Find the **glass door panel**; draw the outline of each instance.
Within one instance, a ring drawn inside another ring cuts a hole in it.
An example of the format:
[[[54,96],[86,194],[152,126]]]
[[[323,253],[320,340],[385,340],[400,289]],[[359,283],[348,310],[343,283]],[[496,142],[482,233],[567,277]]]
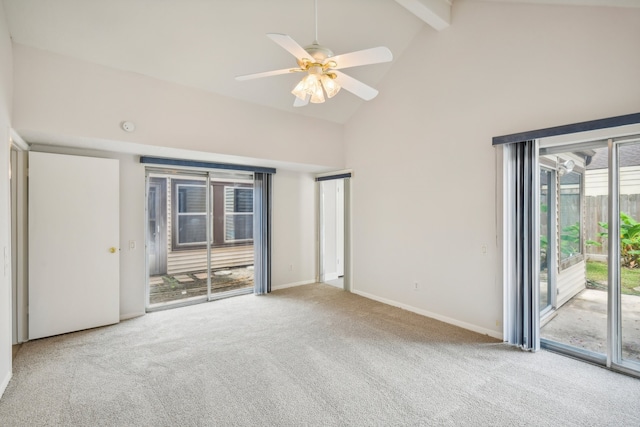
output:
[[[208,294],[207,281],[207,219],[209,214],[207,208],[208,196],[206,192],[207,178],[205,174],[191,174],[159,171],[148,175],[147,208],[147,246],[149,279],[148,298],[148,307],[152,309],[174,304],[205,300]]]
[[[148,260],[149,282],[157,286],[163,284],[163,277],[167,271],[167,212],[166,208],[167,188],[167,180],[162,177],[148,177],[147,198],[147,252]]]
[[[254,213],[254,185],[253,174],[236,172],[216,172],[211,174],[211,187],[213,204],[212,217],[211,269],[211,299],[252,292],[254,287],[254,254],[253,235]]]
[[[553,259],[555,252],[553,245],[549,246],[553,239],[551,232],[555,227],[555,175],[552,171],[542,167],[540,170],[540,227],[540,276],[540,306],[541,318],[552,308],[552,296],[551,285],[554,275],[549,273],[553,273],[553,266],[555,266],[555,262],[551,262],[552,266],[550,271],[549,261]]]
[[[607,353],[607,266],[606,247],[601,257],[604,228],[599,223],[606,223],[608,190],[607,169],[607,147],[582,149],[578,146],[540,148],[541,178],[540,189],[541,211],[540,217],[541,261],[541,270],[546,266],[546,275],[541,272],[541,310],[548,306],[547,312],[542,312],[540,335],[543,346],[561,348],[571,352],[593,355],[593,359],[602,360]],[[595,207],[602,205],[606,208],[599,210]],[[545,201],[548,211],[543,213]],[[542,283],[545,277],[548,283]]]
[[[640,143],[636,141],[619,146],[618,166],[619,178],[620,243],[620,302],[621,356],[623,360],[640,364]],[[640,369],[639,364],[636,369]]]

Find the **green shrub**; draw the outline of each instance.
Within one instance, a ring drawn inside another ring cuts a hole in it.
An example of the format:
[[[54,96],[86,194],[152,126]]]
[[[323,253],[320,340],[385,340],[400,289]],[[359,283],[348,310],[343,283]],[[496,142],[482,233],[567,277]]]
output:
[[[621,263],[622,267],[634,268],[638,267],[640,263],[640,224],[626,213],[620,212],[620,241]],[[598,234],[603,238],[608,238],[608,222],[599,222],[599,226],[607,231]],[[586,245],[602,246],[599,242],[588,240]]]

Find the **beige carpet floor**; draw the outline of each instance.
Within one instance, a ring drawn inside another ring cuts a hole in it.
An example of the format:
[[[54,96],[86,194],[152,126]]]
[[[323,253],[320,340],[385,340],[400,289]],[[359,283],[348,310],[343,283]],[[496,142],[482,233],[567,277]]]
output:
[[[16,357],[13,378],[0,402],[0,426],[490,426],[640,426],[640,380],[548,352],[527,353],[483,336],[345,292],[327,285],[309,285],[274,292],[266,296],[249,295],[151,314],[111,326],[24,343]]]

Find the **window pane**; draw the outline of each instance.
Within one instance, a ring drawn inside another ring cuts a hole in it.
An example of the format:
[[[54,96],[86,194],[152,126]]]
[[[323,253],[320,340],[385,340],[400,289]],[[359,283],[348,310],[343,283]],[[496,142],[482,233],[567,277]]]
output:
[[[582,177],[580,173],[574,172],[569,172],[560,177],[559,215],[560,237],[560,259],[563,260],[581,253],[580,211],[581,211],[580,197]]]
[[[253,189],[235,188],[235,212],[244,213],[253,213]]]
[[[248,240],[253,238],[253,214],[243,214],[241,215],[226,215],[225,222],[225,241],[242,240]]]
[[[253,189],[251,188],[225,187],[225,213],[253,213]]]
[[[199,243],[205,243],[206,235],[206,215],[183,215],[178,217],[178,244]]]
[[[206,212],[206,201],[205,186],[190,186],[178,185],[178,213],[202,213]]]

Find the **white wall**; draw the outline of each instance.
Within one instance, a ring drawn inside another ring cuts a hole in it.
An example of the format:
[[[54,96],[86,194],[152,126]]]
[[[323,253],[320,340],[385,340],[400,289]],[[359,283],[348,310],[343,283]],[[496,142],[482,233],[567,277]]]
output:
[[[317,248],[316,226],[317,208],[314,175],[283,170],[278,170],[274,176],[273,189],[272,232],[272,288],[275,289],[302,284],[313,283],[316,278]]]
[[[452,27],[438,33],[425,26],[379,86],[380,96],[364,106],[345,127],[346,167],[353,169],[353,287],[356,292],[498,337],[502,335],[502,297],[499,211],[501,193],[496,190],[497,153],[490,145],[494,136],[636,112],[640,111],[640,13],[638,9],[542,6],[457,0],[453,6]]]
[[[317,256],[315,232],[315,183],[312,174],[278,170],[274,177],[272,245],[272,285],[275,289],[290,286],[315,282]],[[33,145],[33,151],[112,158],[119,159],[120,165],[120,318],[124,319],[144,314],[146,297],[145,282],[145,251],[144,247],[145,223],[144,166],[139,163],[138,156],[55,146]],[[130,240],[136,240],[136,249],[130,250],[128,244]]]
[[[185,149],[204,152],[341,168],[344,162],[341,125],[255,105],[200,90],[102,66],[14,43],[14,127],[29,142],[47,142],[47,137],[97,139]],[[120,129],[120,122],[130,120],[136,124],[136,132],[128,133]],[[33,141],[32,135],[37,135],[37,141]]]
[[[2,2],[0,2],[0,397],[4,391],[11,377],[12,351],[12,339],[11,324],[12,320],[11,301],[11,284],[10,257],[10,240],[10,196],[9,165],[12,94],[12,80],[13,76],[12,55],[12,48]]]
[[[340,169],[344,162],[341,125],[256,106],[225,97],[135,74],[121,71],[24,46],[14,45],[15,91],[14,103],[15,117],[14,128],[40,151],[118,158],[121,172],[121,262],[120,313],[122,319],[143,314],[145,302],[144,219],[144,169],[138,162],[137,154],[151,154],[143,150],[168,147],[167,156],[180,148],[180,155],[195,160],[225,161],[209,157],[239,156],[259,164],[264,161],[290,164],[307,170]],[[273,264],[272,284],[274,288],[313,282],[316,276],[315,189],[313,177],[307,173],[289,172],[279,167],[274,179]],[[135,133],[126,133],[119,127],[122,120],[132,120],[137,126]],[[137,240],[136,250],[128,250],[129,240]],[[95,141],[100,141],[101,151],[87,150],[96,146]],[[113,154],[119,151],[136,154]]]

